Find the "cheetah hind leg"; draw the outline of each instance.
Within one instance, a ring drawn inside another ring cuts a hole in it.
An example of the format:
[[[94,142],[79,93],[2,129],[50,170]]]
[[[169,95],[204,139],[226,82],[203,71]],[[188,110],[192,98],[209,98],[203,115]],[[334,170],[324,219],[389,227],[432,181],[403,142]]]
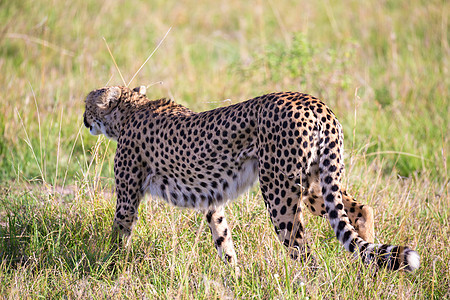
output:
[[[225,216],[224,211],[224,207],[222,206],[215,209],[211,209],[207,211],[206,216],[207,221],[211,232],[215,247],[217,249],[219,257],[228,263],[236,267],[237,259],[232,239],[231,232],[229,229]]]
[[[370,243],[374,243],[374,225],[373,208],[367,205],[362,204],[358,202],[343,189],[341,189],[342,195],[342,200],[344,205],[344,209],[348,216],[349,220],[362,239]],[[307,195],[303,197],[303,202],[308,208],[313,215],[324,217],[326,214],[324,201],[320,189],[313,187],[318,187],[318,182],[317,185],[312,185]]]
[[[349,218],[350,222],[355,228],[362,239],[370,243],[374,243],[374,239],[375,235],[374,230],[374,213],[373,208],[367,205],[362,204],[358,202],[343,189],[341,189],[342,193],[342,198],[345,210]]]
[[[304,222],[302,209],[300,205],[300,190],[299,186],[294,180],[288,179],[282,174],[276,174],[272,173],[268,175],[281,184],[277,187],[273,187],[260,178],[260,186],[265,203],[279,240],[287,249],[292,259],[310,263],[314,267],[316,263],[304,238]],[[277,193],[276,189],[281,186],[283,190]],[[270,195],[278,195],[278,193],[284,197],[273,197]]]

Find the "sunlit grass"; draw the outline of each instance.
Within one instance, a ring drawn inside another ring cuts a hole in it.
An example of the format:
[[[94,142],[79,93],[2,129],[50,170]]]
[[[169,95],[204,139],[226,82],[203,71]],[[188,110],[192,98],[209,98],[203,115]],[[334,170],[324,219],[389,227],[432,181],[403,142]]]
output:
[[[149,4],[133,1],[87,1],[66,3],[59,1],[5,1],[0,3],[0,56],[2,97],[0,107],[0,295],[15,298],[241,298],[449,298],[449,216],[450,206],[448,165],[450,149],[449,60],[449,4],[444,1],[347,1],[343,2],[271,1],[230,1],[217,4],[155,0]],[[116,143],[89,135],[82,125],[83,99],[89,91],[101,86],[128,83],[170,28],[170,33],[133,81],[132,86],[153,84],[146,93],[152,98],[171,97],[197,111],[223,106],[273,91],[294,90],[310,93],[323,99],[334,111],[343,125],[346,137],[346,183],[357,198],[375,208],[377,241],[411,246],[421,254],[422,266],[415,274],[380,272],[364,267],[338,244],[326,220],[308,216],[307,236],[318,266],[291,261],[277,239],[267,215],[257,186],[228,207],[228,218],[232,228],[242,275],[238,276],[218,259],[203,214],[171,207],[154,198],[141,204],[140,217],[129,252],[111,252],[109,237],[115,202],[113,190],[113,157]],[[104,42],[109,46],[117,68]]]

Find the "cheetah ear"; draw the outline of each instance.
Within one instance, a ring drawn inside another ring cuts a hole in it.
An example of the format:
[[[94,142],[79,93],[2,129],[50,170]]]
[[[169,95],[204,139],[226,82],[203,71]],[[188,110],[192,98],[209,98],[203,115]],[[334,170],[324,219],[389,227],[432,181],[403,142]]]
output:
[[[104,109],[106,114],[110,113],[119,103],[122,91],[119,87],[108,87],[104,89],[103,93],[100,94],[97,99],[97,104],[100,108]]]
[[[146,94],[146,86],[138,86],[140,87],[136,87],[132,90],[135,92],[139,92],[138,93],[145,96]]]

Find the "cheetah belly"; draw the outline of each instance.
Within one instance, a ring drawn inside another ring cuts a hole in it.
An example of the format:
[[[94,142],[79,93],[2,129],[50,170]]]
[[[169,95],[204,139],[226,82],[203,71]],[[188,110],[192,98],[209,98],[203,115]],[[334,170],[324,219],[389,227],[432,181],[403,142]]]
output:
[[[163,199],[167,202],[176,206],[199,209],[207,209],[212,207],[219,206],[228,201],[235,199],[251,187],[255,183],[258,178],[258,162],[256,158],[248,158],[237,164],[237,167],[231,169],[233,176],[227,176],[225,171],[222,178],[207,180],[202,180],[208,186],[201,185],[200,182],[187,183],[183,183],[181,179],[173,176],[158,174],[149,174],[146,179],[142,188],[143,192]],[[191,176],[195,177],[195,173]]]
[[[258,161],[255,159],[251,159],[246,161],[242,165],[241,170],[237,174],[237,178],[233,180],[231,177],[230,184],[230,188],[225,191],[225,200],[232,200],[236,198],[247,190],[252,186],[253,186],[258,178]]]

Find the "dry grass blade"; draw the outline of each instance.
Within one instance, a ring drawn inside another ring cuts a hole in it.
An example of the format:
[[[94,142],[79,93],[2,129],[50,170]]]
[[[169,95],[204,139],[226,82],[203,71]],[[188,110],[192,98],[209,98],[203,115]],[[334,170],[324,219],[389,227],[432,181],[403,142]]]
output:
[[[194,242],[192,248],[191,255],[189,255],[189,259],[185,265],[185,269],[182,280],[181,280],[176,298],[174,299],[180,299],[182,298],[182,294],[183,288],[187,278],[189,270],[190,270],[190,266],[192,263],[192,261],[195,256],[195,252],[196,252],[200,236],[203,231],[204,225],[203,221],[199,227],[196,234]]]
[[[449,58],[449,1],[315,1],[228,1],[223,3],[186,1],[181,5],[176,1],[140,2],[138,6],[133,1],[51,1],[3,1],[0,10],[0,59],[2,95],[0,112],[0,299],[74,298],[221,299],[298,299],[347,298],[450,299],[449,278],[450,162]],[[349,192],[362,202],[374,208],[377,244],[387,242],[412,248],[420,254],[422,265],[416,273],[391,272],[364,267],[362,260],[353,260],[336,239],[327,219],[316,217],[297,205],[298,218],[301,210],[305,219],[305,237],[316,263],[292,261],[277,236],[260,190],[256,185],[247,195],[228,204],[227,212],[241,272],[238,276],[219,259],[207,223],[199,213],[172,207],[159,200],[143,200],[129,252],[116,250],[110,238],[112,224],[117,210],[114,171],[115,142],[90,135],[83,123],[83,98],[94,85],[142,85],[151,88],[151,98],[169,97],[196,111],[203,111],[276,91],[293,90],[318,96],[328,104],[341,122],[346,137],[344,159],[347,169],[342,176]],[[153,78],[157,61],[159,78]]]
[[[161,45],[169,33],[171,31],[172,27],[170,27],[164,36],[153,51],[148,57],[138,70],[136,72],[131,79],[127,85],[127,88],[131,83],[148,61],[158,49]]]
[[[19,119],[25,134],[25,141],[31,151],[35,162],[39,170],[40,175],[42,180],[45,185],[46,181],[44,173],[42,169],[42,166],[40,162],[37,157],[30,138],[22,118],[19,112],[16,107],[15,112]]]
[[[108,44],[105,38],[103,36],[103,39],[105,43],[109,53],[119,74],[122,80],[124,85],[126,85],[126,83],[120,70],[110,49]]]
[[[45,40],[30,36],[25,34],[12,33],[8,33],[7,32],[6,37],[12,39],[21,39],[27,42],[38,44],[43,46],[60,52],[61,54],[73,57],[75,56],[75,53]]]
[[[423,160],[430,161],[430,160],[425,158],[422,156],[411,153],[408,153],[400,151],[376,151],[378,152],[374,152],[365,154],[365,156],[375,156],[385,154],[387,154],[402,155],[417,158]]]

